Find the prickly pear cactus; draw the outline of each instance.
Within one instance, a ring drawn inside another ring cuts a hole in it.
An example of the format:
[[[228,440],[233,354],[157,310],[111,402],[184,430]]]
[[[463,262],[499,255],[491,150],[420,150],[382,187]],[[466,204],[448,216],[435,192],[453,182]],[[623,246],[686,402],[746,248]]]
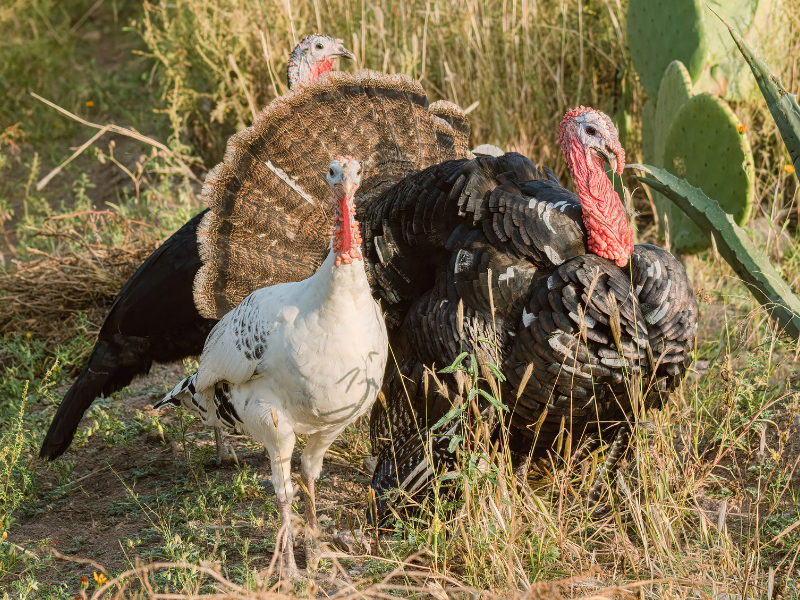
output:
[[[642,152],[644,162],[656,166],[654,161],[655,149],[655,134],[656,104],[653,99],[649,99],[643,106],[641,120]]]
[[[700,77],[695,80],[695,89],[714,93],[729,100],[749,100],[758,98],[758,89],[746,66],[735,53],[735,46],[722,19],[741,32],[748,43],[758,48],[759,53],[771,60],[778,60],[785,51],[788,31],[787,24],[789,20],[784,17],[784,0],[706,0],[707,8],[704,13],[708,50],[706,67]]]
[[[709,238],[713,235],[720,254],[729,264],[784,332],[796,340],[800,338],[800,301],[766,256],[753,245],[745,231],[739,228],[730,215],[722,210],[717,202],[704,194],[702,190],[692,187],[687,181],[678,179],[663,170],[638,165],[649,176],[636,178],[669,198],[695,222],[700,223]]]
[[[633,63],[645,90],[651,98],[656,98],[665,68],[674,60],[680,60],[686,67],[693,81],[700,76],[706,63],[707,43],[701,0],[630,0],[627,15],[627,35]]]
[[[754,177],[752,152],[746,136],[737,130],[739,120],[723,100],[711,94],[705,93],[691,97],[676,113],[666,139],[663,156],[664,166],[667,171],[702,189],[708,196],[719,199],[720,206],[740,225],[746,221],[750,214],[754,193],[751,183]],[[674,248],[683,253],[695,253],[710,247],[709,239],[679,208],[672,206],[669,213],[669,228],[671,242]]]
[[[668,66],[663,75],[660,86],[656,108],[655,122],[654,165],[664,169],[664,150],[668,134],[675,117],[679,110],[691,97],[692,82],[687,69],[680,61],[673,61]]]
[[[664,153],[667,138],[674,119],[679,110],[691,97],[691,79],[686,67],[679,61],[673,61],[667,66],[661,81],[656,108],[654,124],[654,151],[652,164],[660,168],[666,168]],[[659,229],[663,238],[664,217],[671,209],[672,203],[659,194],[654,199],[659,221]]]

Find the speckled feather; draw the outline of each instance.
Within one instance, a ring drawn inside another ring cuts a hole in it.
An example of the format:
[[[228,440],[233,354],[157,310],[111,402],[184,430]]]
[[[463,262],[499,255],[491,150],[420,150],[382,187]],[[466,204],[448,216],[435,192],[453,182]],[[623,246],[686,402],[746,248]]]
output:
[[[194,297],[201,314],[217,319],[237,305],[249,293],[265,285],[304,279],[312,274],[325,258],[333,208],[325,180],[329,162],[337,155],[351,155],[360,161],[365,173],[356,199],[360,214],[370,206],[372,199],[406,176],[439,161],[470,155],[466,147],[469,134],[468,122],[458,107],[442,101],[431,105],[419,83],[403,75],[385,75],[366,70],[356,73],[332,72],[277,99],[258,115],[253,125],[229,139],[225,160],[210,171],[203,188],[203,196],[210,209],[197,232],[202,266],[195,279]]]

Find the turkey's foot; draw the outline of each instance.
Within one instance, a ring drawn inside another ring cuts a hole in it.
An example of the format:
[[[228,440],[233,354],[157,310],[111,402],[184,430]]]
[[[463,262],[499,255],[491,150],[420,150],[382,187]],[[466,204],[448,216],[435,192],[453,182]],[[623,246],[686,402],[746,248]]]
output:
[[[315,479],[303,472],[301,475],[301,480],[304,491],[305,514],[307,523],[305,538],[305,551],[308,570],[316,570],[321,552],[320,533],[315,506]]]
[[[291,501],[278,499],[277,502],[281,518],[282,528],[283,534],[276,541],[276,547],[275,551],[281,553],[280,562],[280,577],[286,579],[293,581],[300,581],[304,578],[297,566],[294,554],[294,539],[291,520],[292,516]]]
[[[311,536],[307,535],[304,541],[304,545],[307,568],[308,571],[315,571],[318,567],[322,551],[320,539],[318,536]]]

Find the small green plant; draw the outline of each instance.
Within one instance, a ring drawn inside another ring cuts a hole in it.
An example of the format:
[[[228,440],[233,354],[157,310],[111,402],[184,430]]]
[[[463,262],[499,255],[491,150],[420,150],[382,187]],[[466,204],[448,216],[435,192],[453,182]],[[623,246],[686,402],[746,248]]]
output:
[[[26,453],[28,442],[24,424],[25,407],[27,399],[27,386],[26,384],[22,397],[17,415],[7,426],[0,437],[0,527],[4,534],[12,524],[12,515],[24,499],[27,490],[31,484],[31,475]]]

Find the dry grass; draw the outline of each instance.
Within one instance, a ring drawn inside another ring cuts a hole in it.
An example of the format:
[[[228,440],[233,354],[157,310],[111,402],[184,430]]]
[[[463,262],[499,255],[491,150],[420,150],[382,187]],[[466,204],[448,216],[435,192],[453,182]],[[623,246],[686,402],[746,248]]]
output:
[[[625,470],[608,498],[616,510],[604,520],[589,517],[584,501],[603,448],[578,464],[569,453],[555,457],[525,487],[515,480],[503,451],[478,436],[456,471],[460,501],[447,494],[443,482],[412,517],[399,521],[383,537],[374,557],[332,558],[315,583],[292,590],[271,589],[274,573],[250,566],[246,545],[240,540],[224,556],[207,542],[221,531],[235,539],[237,512],[215,506],[197,508],[202,536],[178,514],[160,515],[130,490],[132,519],[156,539],[141,563],[130,550],[125,591],[109,586],[104,597],[146,598],[373,597],[423,596],[504,598],[615,597],[664,598],[787,598],[800,596],[800,477],[800,393],[797,346],[780,338],[729,268],[711,253],[685,261],[702,304],[696,366],[666,409],[634,416],[640,426]],[[624,84],[631,85],[634,129],[624,143],[631,159],[638,157],[638,110],[643,100],[624,45],[624,3],[619,0],[409,0],[404,2],[182,0],[147,4],[131,24],[144,42],[148,69],[136,74],[158,95],[151,101],[170,123],[171,138],[163,140],[170,153],[196,168],[193,153],[209,168],[221,159],[227,136],[252,122],[252,111],[285,91],[285,57],[298,38],[316,29],[343,38],[360,59],[355,67],[406,73],[421,80],[433,100],[441,98],[472,106],[473,143],[490,143],[521,152],[565,175],[564,164],[556,145],[557,124],[567,108],[584,102],[617,116]],[[24,242],[16,261],[0,275],[3,333],[42,338],[78,333],[67,320],[87,311],[96,324],[122,283],[157,243],[195,208],[192,188],[175,191],[176,171],[146,157],[124,163],[134,183],[125,201],[104,211],[82,201],[61,210],[42,209],[32,185],[42,176],[32,167],[20,177],[27,219],[14,230]],[[800,249],[772,223],[777,211],[796,200],[796,180],[780,168],[787,160],[772,120],[759,103],[739,103],[733,107],[745,125],[756,157],[756,190],[760,203],[749,229],[795,288],[800,284]],[[15,519],[35,523],[38,510],[59,511],[54,491],[35,487],[37,481],[57,479],[64,496],[79,503],[82,475],[74,465],[97,457],[83,446],[104,434],[109,441],[100,448],[110,451],[129,443],[143,444],[144,433],[127,431],[110,406],[98,407],[71,457],[31,476],[37,442],[48,421],[52,400],[35,396],[29,405],[21,465],[33,482],[25,491],[23,511]],[[36,550],[38,540],[16,539],[13,515],[0,515],[16,547],[0,543],[0,578],[18,598],[74,598],[79,575],[100,567],[73,562],[59,590],[32,587],[46,570],[49,551]],[[800,75],[800,6],[786,2],[792,43],[779,70],[788,89],[795,89]],[[190,459],[180,467],[189,474],[171,501],[206,502],[209,480]],[[343,460],[358,467],[366,451],[364,430],[350,429],[326,464]],[[151,431],[168,431],[195,455],[203,452],[199,433],[149,414]],[[7,372],[0,416],[7,423],[5,404],[15,409],[23,379],[41,376]],[[648,205],[641,191],[636,194],[641,238],[654,239]],[[221,497],[253,474],[243,466],[233,480],[212,489]],[[366,507],[364,485],[352,497],[352,519]],[[4,352],[4,363],[32,359]],[[99,158],[111,161],[112,147]],[[125,568],[107,574],[119,578]]]
[[[138,266],[157,246],[157,242],[161,237],[147,224],[127,219],[113,211],[88,211],[83,214],[66,214],[46,220],[40,227],[27,226],[28,235],[55,241],[53,250],[48,252],[34,248],[27,248],[28,260],[12,260],[10,268],[0,270],[0,316],[0,332],[7,333],[23,331],[44,340],[63,339],[64,323],[72,322],[77,313],[88,313],[93,322],[100,323],[111,303],[122,286]],[[124,230],[123,239],[111,244],[105,243],[97,233],[97,229],[107,229],[112,227]],[[77,220],[82,221],[83,231],[76,231]],[[60,226],[61,219],[67,219],[67,227]],[[85,239],[95,237],[95,243],[88,243]]]
[[[568,108],[584,102],[615,115],[621,98],[621,76],[632,80],[623,46],[624,9],[620,2],[599,2],[542,0],[457,0],[453,2],[414,0],[405,3],[303,0],[287,3],[182,0],[176,3],[145,3],[145,17],[137,26],[155,62],[166,109],[175,110],[194,145],[210,166],[220,160],[228,134],[252,121],[251,101],[258,108],[285,91],[285,59],[299,37],[316,30],[343,38],[359,59],[354,67],[404,73],[419,79],[433,100],[443,98],[467,107],[477,103],[471,115],[475,143],[490,143],[517,150],[563,173],[563,161],[554,141],[558,122]],[[240,81],[229,64],[231,54],[243,77]]]

